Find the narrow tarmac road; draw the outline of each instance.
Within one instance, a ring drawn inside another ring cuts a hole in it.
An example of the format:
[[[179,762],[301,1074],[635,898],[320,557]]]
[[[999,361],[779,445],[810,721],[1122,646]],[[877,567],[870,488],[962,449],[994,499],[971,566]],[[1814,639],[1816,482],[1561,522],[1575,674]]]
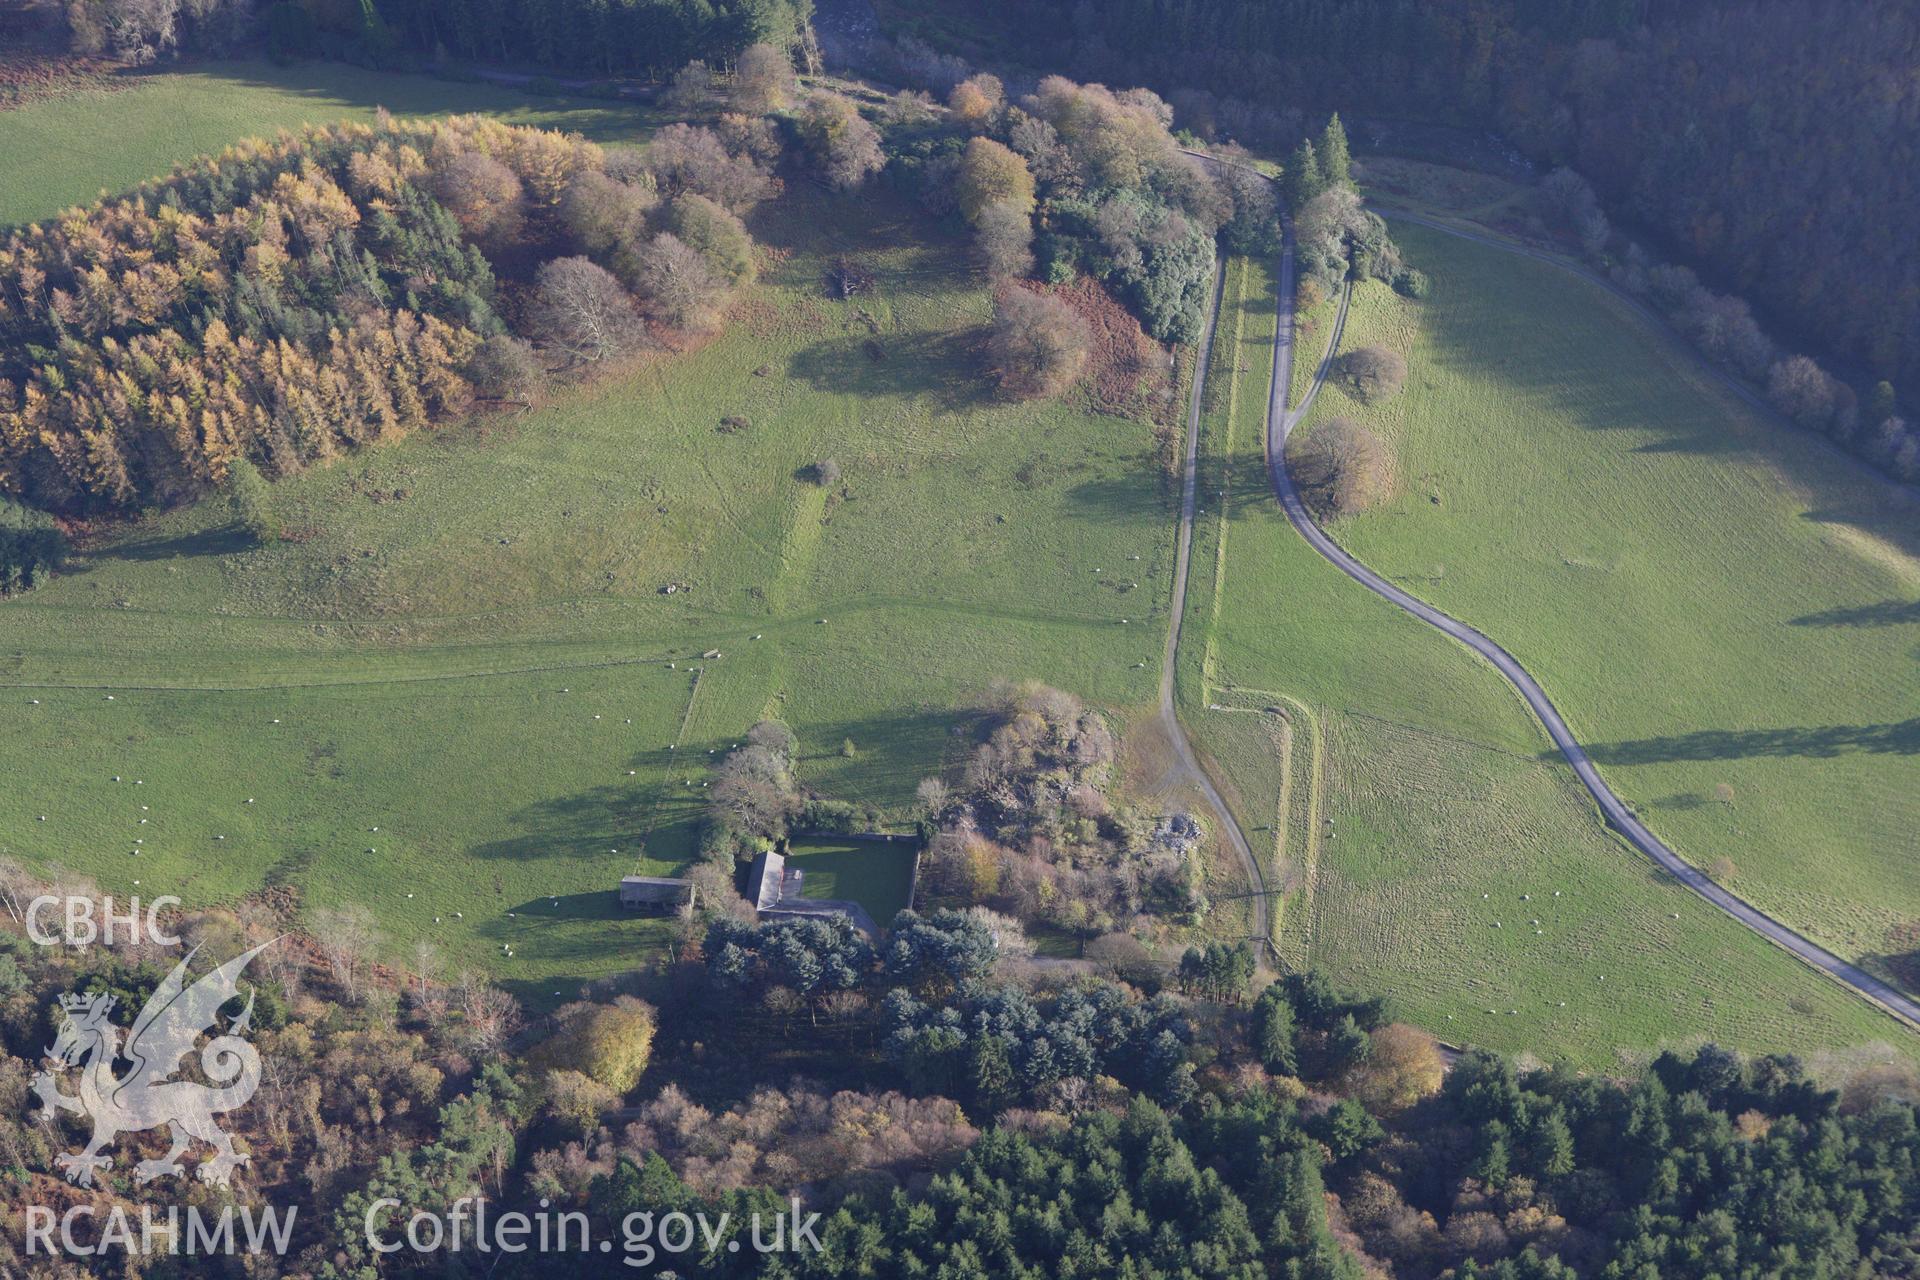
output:
[[[1518,690],[1613,827],[1679,883],[1741,923],[1920,1029],[1920,1004],[1865,970],[1831,953],[1720,886],[1653,835],[1607,785],[1540,685],[1507,651],[1480,632],[1398,588],[1347,553],[1311,518],[1284,461],[1286,441],[1315,398],[1340,344],[1352,288],[1343,294],[1328,349],[1298,409],[1287,411],[1293,357],[1294,239],[1289,225],[1282,254],[1273,381],[1267,421],[1267,462],[1273,488],[1290,522],[1315,550],[1356,582],[1482,655]],[[1439,231],[1555,264],[1550,256],[1418,216],[1395,213]]]
[[[1161,781],[1161,786],[1190,785],[1201,791],[1220,819],[1222,833],[1242,863],[1247,874],[1254,911],[1253,939],[1262,950],[1270,948],[1268,889],[1262,869],[1236,819],[1197,758],[1176,714],[1174,695],[1177,651],[1182,631],[1189,573],[1197,488],[1197,457],[1205,380],[1223,299],[1225,277],[1223,260],[1216,255],[1213,289],[1206,326],[1198,349],[1188,408],[1181,511],[1171,605],[1172,615],[1164,648],[1159,694],[1159,718],[1177,759]]]

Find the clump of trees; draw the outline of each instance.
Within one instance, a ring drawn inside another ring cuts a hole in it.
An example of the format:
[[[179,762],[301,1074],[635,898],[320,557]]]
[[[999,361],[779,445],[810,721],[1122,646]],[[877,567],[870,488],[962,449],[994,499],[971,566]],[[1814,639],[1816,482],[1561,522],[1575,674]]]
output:
[[[1196,865],[1184,849],[1156,841],[1153,821],[1117,808],[1108,797],[1115,744],[1104,720],[1068,693],[1032,683],[995,691],[986,739],[976,747],[957,786],[932,779],[921,788],[933,834],[922,856],[921,890],[956,904],[985,906],[1021,921],[1042,922],[1090,938],[1106,933],[1145,911],[1189,919],[1205,911]]]
[[[1005,287],[995,295],[993,323],[987,346],[991,370],[1004,394],[1016,399],[1051,398],[1065,392],[1085,371],[1091,351],[1092,337],[1086,321],[1063,298],[1018,287]]]
[[[977,254],[990,277],[998,280],[1026,274],[1033,268],[1031,215],[1035,204],[1033,177],[1021,155],[987,137],[974,137],[960,155],[953,183],[953,197],[960,211],[975,230]]]
[[[1296,256],[1302,289],[1311,289],[1322,297],[1337,294],[1348,280],[1378,279],[1392,284],[1403,292],[1417,296],[1424,294],[1425,284],[1414,279],[1396,244],[1389,238],[1384,221],[1364,207],[1356,191],[1348,184],[1329,186],[1298,208],[1296,215]]]
[[[853,101],[840,94],[818,92],[809,97],[803,108],[797,127],[804,150],[824,180],[836,190],[856,188],[886,164],[879,131],[861,115]]]
[[[1340,382],[1359,399],[1368,403],[1376,403],[1396,396],[1404,385],[1407,369],[1405,357],[1398,352],[1378,345],[1367,345],[1346,353],[1340,358],[1338,366]]]
[[[252,5],[242,0],[108,0],[69,0],[64,9],[72,51],[87,55],[105,55],[137,65],[148,64],[185,48],[208,54],[229,53],[251,34],[254,22]]]
[[[1081,1263],[1092,1271],[1112,1270],[1123,1257],[1125,1273],[1146,1280],[1218,1280],[1257,1275],[1283,1275],[1305,1280],[1358,1280],[1361,1266],[1338,1242],[1330,1226],[1319,1152],[1294,1106],[1250,1097],[1190,1125],[1143,1098],[1130,1105],[991,1130],[921,1197],[858,1198],[828,1219],[823,1232],[829,1244],[801,1274],[829,1275],[824,1257],[854,1251],[879,1274],[958,1274],[978,1270],[984,1257],[1008,1275],[1064,1274],[1063,1263]],[[1043,1229],[1020,1230],[1018,1223],[1044,1223]]]
[[[749,923],[722,917],[710,923],[703,946],[709,975],[721,989],[753,998],[774,1014],[806,1009],[811,1017],[845,1010],[845,998],[854,996],[870,979],[876,953],[866,937],[846,916],[836,915]]]
[[[540,1152],[533,1157],[532,1188],[556,1202],[586,1197],[593,1179],[609,1177],[622,1157],[638,1164],[652,1158],[662,1159],[688,1188],[703,1194],[760,1187],[789,1188],[804,1185],[833,1203],[853,1192],[890,1189],[922,1171],[952,1162],[980,1137],[957,1103],[943,1098],[915,1098],[896,1091],[877,1092],[845,1089],[829,1093],[808,1085],[762,1086],[733,1107],[704,1107],[671,1083],[639,1109],[639,1115],[615,1137],[603,1131],[588,1141]]]
[[[649,1063],[657,1022],[654,1009],[636,997],[621,995],[606,1003],[579,1000],[564,1006],[553,1014],[553,1028],[526,1054],[529,1065],[550,1071],[579,1073],[618,1098],[633,1090]]]
[[[1315,0],[1205,0],[1178,13],[1164,0],[1143,0],[1103,11],[1099,23],[1075,22],[1071,0],[986,0],[982,20],[1022,32],[1021,62],[1127,76],[1170,87],[1184,124],[1199,133],[1284,151],[1301,135],[1297,114],[1272,103],[1364,101],[1377,120],[1444,120],[1499,132],[1502,142],[1548,169],[1563,164],[1586,175],[1618,218],[1652,230],[1670,253],[1694,263],[1771,315],[1774,325],[1834,368],[1857,367],[1904,388],[1920,377],[1920,258],[1909,252],[1908,211],[1920,202],[1920,171],[1884,160],[1889,121],[1912,122],[1920,105],[1908,54],[1920,36],[1920,12],[1898,0],[1867,0],[1842,14],[1812,0],[1780,0],[1762,7],[1720,0],[1696,6],[1623,5],[1541,6],[1525,0],[1408,5],[1386,0],[1327,6]],[[899,68],[916,85],[954,75],[933,50],[900,49]],[[1576,241],[1593,242],[1603,231],[1597,202],[1568,204],[1565,228]],[[1774,89],[1783,83],[1804,87],[1793,111],[1774,111]]]
[[[1217,233],[1248,252],[1278,244],[1279,224],[1270,186],[1256,176],[1214,172],[1180,150],[1170,131],[1171,108],[1144,88],[1120,91],[1050,75],[1016,103],[1007,102],[1002,85],[990,76],[962,76],[948,83],[949,113],[944,127],[931,126],[909,112],[896,128],[897,170],[936,214],[956,209],[975,231],[977,254],[990,277],[1003,279],[1032,272],[1057,285],[1083,273],[1101,281],[1131,308],[1153,338],[1183,343],[1197,338],[1205,309]]]
[[[427,943],[403,973],[372,964],[370,917],[346,905],[312,918],[326,936],[262,952],[249,1034],[265,1066],[253,1101],[229,1117],[251,1158],[229,1194],[241,1205],[298,1197],[288,1268],[304,1275],[377,1268],[364,1223],[381,1198],[445,1215],[460,1198],[484,1193],[500,1211],[581,1211],[606,1232],[637,1211],[776,1216],[795,1192],[821,1213],[822,1249],[782,1256],[796,1276],[895,1275],[927,1268],[1105,1274],[1118,1250],[1140,1277],[1287,1275],[1303,1280],[1490,1275],[1522,1280],[1687,1272],[1709,1255],[1729,1273],[1763,1273],[1789,1255],[1816,1273],[1900,1276],[1911,1270],[1920,1213],[1920,1077],[1897,1056],[1872,1052],[1828,1087],[1793,1057],[1747,1058],[1713,1045],[1605,1074],[1535,1067],[1472,1051],[1444,1071],[1432,1039],[1313,972],[1286,976],[1242,1014],[1083,976],[1025,975],[1035,989],[1000,982],[991,918],[963,913],[901,916],[886,954],[772,925],[717,928],[704,965],[683,959],[610,985],[663,992],[659,1012],[632,996],[599,989],[517,1036],[512,1000],[469,975],[443,976]],[[22,1177],[52,1178],[55,1154],[85,1141],[84,1117],[40,1117],[30,1084],[54,996],[75,989],[108,993],[137,1008],[179,952],[125,939],[84,949],[34,947],[0,915],[0,1153]],[[173,910],[168,927],[215,958],[275,936],[285,924],[247,909]],[[842,960],[856,982],[822,1002],[820,1029],[799,1026],[800,1004],[765,997]],[[98,891],[71,876],[49,885],[0,858],[0,892],[11,898]],[[134,1216],[174,1195],[112,1179],[93,1193]],[[760,1261],[718,1226],[715,1275],[759,1275]],[[847,1088],[765,1077],[799,1061],[856,1079]],[[1193,980],[1238,983],[1230,947],[1185,967]],[[763,976],[740,985],[719,958],[733,944]],[[700,1090],[648,1084],[678,1067],[700,1078]],[[607,1110],[638,1090],[630,1123],[608,1124]],[[18,1223],[0,1223],[0,1248],[25,1253]],[[797,1024],[776,1054],[767,1015]],[[656,1036],[675,1036],[675,1058],[649,1063]],[[734,1020],[752,1034],[702,1046]]]
[[[1211,942],[1203,946],[1190,946],[1183,954],[1175,972],[1176,981],[1183,993],[1217,1001],[1240,1003],[1249,995],[1257,966],[1257,958],[1250,944],[1245,943],[1231,944]]]
[[[797,740],[789,727],[778,721],[762,721],[751,728],[743,745],[729,752],[715,774],[708,825],[718,829],[727,840],[742,847],[765,847],[787,835],[789,824],[802,807],[802,797],[792,770]]]
[[[272,142],[248,141],[125,196],[12,232],[0,246],[0,490],[48,509],[86,511],[175,504],[222,486],[242,459],[275,476],[463,411],[475,395],[522,395],[540,376],[514,329],[566,365],[587,364],[629,354],[646,340],[642,314],[668,329],[712,328],[753,270],[753,244],[733,211],[771,194],[771,131],[741,117],[716,130],[667,130],[638,163],[571,136],[474,116],[446,120],[327,126]]]
[[[994,1114],[1010,1106],[1054,1103],[1088,1096],[1098,1078],[1105,1075],[1172,1106],[1191,1099],[1196,1088],[1186,1046],[1193,1032],[1178,1002],[1166,995],[1143,1000],[1117,983],[1094,983],[1039,1000],[1014,985],[970,985],[949,1002],[927,1002],[900,988],[889,993],[884,1001],[885,1053],[914,1091],[961,1097],[979,1114]]]
[[[1303,436],[1289,442],[1288,464],[1303,496],[1318,518],[1337,518],[1367,510],[1387,496],[1390,480],[1390,460],[1385,446],[1373,432],[1348,418],[1337,418],[1317,425]]]
[[[1329,119],[1317,137],[1302,137],[1292,151],[1283,169],[1282,183],[1291,207],[1298,212],[1329,191],[1351,187],[1350,148],[1343,124],[1336,112]]]

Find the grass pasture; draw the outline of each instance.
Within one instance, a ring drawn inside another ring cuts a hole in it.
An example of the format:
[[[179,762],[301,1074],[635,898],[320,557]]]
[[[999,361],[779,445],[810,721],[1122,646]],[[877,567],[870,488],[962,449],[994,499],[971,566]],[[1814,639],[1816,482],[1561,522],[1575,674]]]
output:
[[[576,98],[535,96],[505,85],[454,82],[427,76],[372,71],[336,63],[310,62],[282,67],[263,61],[231,61],[124,75],[131,85],[110,92],[86,91],[5,111],[0,130],[0,227],[42,220],[67,207],[126,190],[202,154],[214,153],[243,138],[341,120],[371,121],[380,106],[402,117],[483,111],[512,123],[566,129],[605,143],[633,140],[655,120],[637,104]]]
[[[1376,509],[1342,522],[1336,536],[1374,568],[1496,637],[1538,676],[1615,788],[1676,849],[1703,868],[1730,858],[1735,890],[1843,955],[1874,965],[1895,926],[1920,917],[1915,831],[1920,828],[1920,503],[1803,433],[1761,418],[1724,394],[1663,336],[1627,314],[1609,294],[1552,267],[1407,224],[1394,233],[1436,281],[1431,300],[1411,304],[1374,283],[1361,287],[1345,346],[1378,342],[1409,354],[1410,376],[1399,398],[1370,407],[1329,386],[1315,406],[1314,422],[1342,415],[1370,426],[1395,452],[1399,492]]]
[[[825,793],[905,807],[918,781],[958,756],[972,700],[996,677],[1044,679],[1108,708],[1152,705],[1171,572],[1173,505],[1151,426],[1072,403],[1014,406],[989,397],[973,351],[991,303],[957,239],[878,187],[844,199],[801,181],[755,217],[763,273],[720,340],[555,396],[539,410],[421,434],[276,484],[277,512],[295,540],[239,546],[214,505],[157,515],[96,539],[67,576],[0,606],[0,844],[8,854],[94,876],[107,891],[230,901],[274,884],[292,887],[306,906],[361,902],[376,913],[390,960],[408,961],[416,938],[433,942],[446,969],[483,968],[535,1002],[631,964],[671,926],[620,915],[613,888],[623,873],[668,873],[689,859],[710,762],[758,718],[777,714],[798,731],[802,782]],[[823,296],[825,263],[853,252],[875,269],[876,292],[848,303]],[[155,83],[212,120],[230,78],[213,71]],[[136,175],[80,152],[54,205]],[[448,110],[495,105],[495,89],[424,82]],[[347,104],[363,114],[415,81],[374,76]],[[0,147],[23,155],[22,120],[59,103],[0,114]],[[840,487],[817,488],[803,472],[825,456],[845,468]],[[109,108],[134,103],[145,88],[105,98]],[[191,149],[219,145],[211,122]]]
[[[1350,582],[1295,535],[1267,490],[1259,425],[1270,372],[1272,281],[1260,264],[1233,264],[1219,342],[1237,331],[1234,394],[1216,393],[1201,438],[1207,513],[1197,530],[1188,633],[1205,644],[1183,646],[1179,706],[1197,744],[1217,764],[1250,835],[1274,822],[1268,813],[1291,778],[1278,945],[1288,964],[1312,963],[1358,988],[1391,993],[1401,1016],[1458,1041],[1603,1067],[1660,1044],[1710,1038],[1758,1052],[1892,1041],[1915,1051],[1896,1023],[1692,898],[1606,831],[1594,808],[1509,686],[1473,655]],[[1354,341],[1366,341],[1375,298],[1362,297],[1349,324]],[[1276,722],[1284,720],[1296,744],[1281,756]],[[1317,730],[1320,764],[1300,746]]]
[[[802,893],[803,898],[851,900],[860,903],[883,929],[910,902],[916,846],[911,840],[888,843],[839,839],[831,837],[807,837],[791,841],[787,866],[803,872]]]

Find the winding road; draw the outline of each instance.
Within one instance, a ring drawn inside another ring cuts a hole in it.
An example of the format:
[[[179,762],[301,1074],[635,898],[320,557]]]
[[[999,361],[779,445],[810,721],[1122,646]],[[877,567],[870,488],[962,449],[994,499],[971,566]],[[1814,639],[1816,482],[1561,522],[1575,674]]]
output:
[[[1610,788],[1537,681],[1504,649],[1482,633],[1395,586],[1345,551],[1314,521],[1295,486],[1285,460],[1286,441],[1317,395],[1340,343],[1352,290],[1343,293],[1327,351],[1300,405],[1290,412],[1287,404],[1294,354],[1294,238],[1290,224],[1285,235],[1278,292],[1278,326],[1266,437],[1267,464],[1272,487],[1290,523],[1317,552],[1353,580],[1482,656],[1520,693],[1601,810],[1610,825],[1682,885],[1729,916],[1912,1025],[1920,1029],[1920,1004],[1880,979],[1823,948],[1711,880],[1647,829]],[[1491,247],[1531,257],[1590,279],[1592,275],[1543,253],[1459,229],[1439,221],[1396,211],[1393,215]],[[1733,390],[1751,401],[1752,393],[1734,383]],[[1191,460],[1188,493],[1191,508]]]

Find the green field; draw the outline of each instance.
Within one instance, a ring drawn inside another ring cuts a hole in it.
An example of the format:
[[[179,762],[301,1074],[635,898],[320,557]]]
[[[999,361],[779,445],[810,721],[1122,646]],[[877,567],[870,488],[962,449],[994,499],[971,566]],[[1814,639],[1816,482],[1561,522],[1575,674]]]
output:
[[[1362,288],[1344,345],[1378,342],[1408,352],[1412,371],[1403,396],[1370,408],[1329,387],[1315,407],[1315,420],[1342,414],[1373,426],[1395,451],[1399,486],[1393,501],[1341,525],[1336,536],[1374,568],[1497,638],[1539,677],[1617,791],[1675,848],[1701,866],[1730,857],[1737,891],[1845,956],[1873,963],[1895,925],[1920,918],[1920,664],[1920,503],[1806,434],[1762,419],[1709,384],[1688,357],[1598,289],[1551,267],[1410,225],[1394,232],[1436,281],[1430,302],[1411,305],[1375,284]]]
[[[910,903],[916,847],[911,840],[890,844],[819,837],[792,840],[787,863],[789,869],[803,871],[802,894],[803,898],[851,900],[860,903],[883,929]]]
[[[188,71],[128,75],[126,89],[89,91],[4,112],[0,127],[0,227],[45,219],[63,208],[126,190],[177,165],[245,138],[345,119],[370,121],[381,106],[398,116],[485,112],[512,123],[566,129],[605,143],[637,139],[636,130],[655,121],[648,111],[628,103],[533,95],[508,86],[454,82],[425,76],[377,72],[339,64],[314,62],[285,67],[257,61],[216,62]]]
[[[966,748],[951,730],[995,677],[1044,679],[1108,708],[1151,704],[1171,573],[1172,501],[1150,425],[1071,403],[1016,407],[989,398],[973,349],[991,306],[958,241],[879,187],[841,199],[802,181],[753,220],[764,269],[721,340],[554,399],[539,411],[419,435],[275,486],[289,540],[253,550],[236,544],[214,506],[165,514],[108,536],[60,580],[0,607],[0,847],[96,877],[104,889],[230,901],[275,882],[295,887],[306,906],[363,903],[377,914],[391,959],[430,939],[448,968],[484,968],[532,1000],[632,965],[670,926],[619,916],[613,888],[621,874],[681,867],[690,856],[709,761],[759,718],[777,714],[799,732],[801,781],[821,793],[904,807],[918,782]],[[266,96],[283,119],[319,114],[370,109],[408,86],[441,96],[412,106],[498,106],[497,90],[332,71],[324,110],[296,72]],[[206,72],[137,91],[180,95],[200,111],[200,136],[150,169],[212,145],[229,78]],[[876,270],[876,292],[848,304],[822,296],[825,261],[856,252]],[[0,149],[20,155],[68,102],[0,114]],[[25,217],[138,171],[90,161],[67,166],[79,188],[14,206]],[[823,456],[843,464],[844,487],[828,492],[799,475]],[[1124,594],[1110,569],[1124,562],[1141,588]]]
[[[1220,342],[1238,327],[1235,392],[1214,391],[1203,435],[1205,515],[1198,530],[1187,626],[1204,644],[1182,646],[1181,714],[1222,772],[1248,831],[1264,826],[1290,890],[1279,925],[1281,954],[1291,963],[1312,963],[1363,989],[1391,993],[1401,1015],[1451,1039],[1599,1066],[1662,1043],[1709,1037],[1754,1050],[1797,1050],[1885,1040],[1916,1048],[1896,1023],[1700,903],[1605,830],[1594,808],[1509,686],[1471,654],[1361,589],[1319,558],[1288,526],[1265,485],[1260,436],[1271,357],[1272,280],[1258,264],[1234,264]],[[1292,793],[1281,834],[1282,729],[1293,738]],[[1438,274],[1444,264],[1422,244],[1413,259]],[[1355,335],[1368,333],[1367,300],[1351,321]]]

